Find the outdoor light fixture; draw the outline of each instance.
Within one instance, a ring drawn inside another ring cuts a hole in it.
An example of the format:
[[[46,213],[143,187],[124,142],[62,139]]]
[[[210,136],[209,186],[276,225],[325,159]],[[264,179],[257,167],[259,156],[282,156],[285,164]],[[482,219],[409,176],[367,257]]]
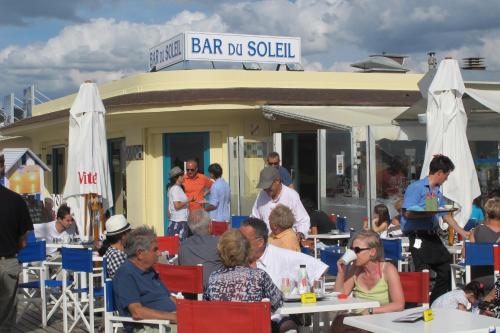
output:
[[[252,62],[243,62],[242,65],[244,70],[262,70],[262,69],[258,63]]]
[[[300,63],[287,63],[286,66],[286,70],[289,71],[304,71],[304,69]]]
[[[421,124],[426,124],[427,122],[427,115],[426,113],[422,113],[417,115],[418,119],[418,122]]]
[[[262,114],[265,119],[272,121],[276,120],[276,116],[272,113],[271,112],[263,111]]]

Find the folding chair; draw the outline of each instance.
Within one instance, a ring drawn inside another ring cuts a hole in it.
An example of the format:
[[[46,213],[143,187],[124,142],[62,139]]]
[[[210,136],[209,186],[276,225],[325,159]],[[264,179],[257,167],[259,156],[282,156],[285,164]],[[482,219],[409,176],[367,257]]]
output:
[[[180,239],[178,234],[173,236],[157,236],[158,247],[161,252],[166,258],[169,263],[174,263],[178,258],[178,254],[180,243]]]
[[[329,275],[335,276],[338,274],[337,261],[341,258],[344,253],[343,253],[336,251],[334,253],[334,248],[331,247],[324,250],[320,250],[320,260],[324,263],[328,265],[328,271],[327,271]]]
[[[163,284],[172,292],[176,292],[197,294],[197,300],[202,300],[203,292],[203,265],[189,266],[182,266],[163,264],[159,263],[155,265],[155,269],[158,273]]]
[[[403,254],[402,239],[381,239],[384,251],[385,260],[397,261],[397,268],[399,272],[403,272],[403,263],[408,264],[408,258],[405,258]]]
[[[104,294],[105,307],[104,318],[104,323],[105,333],[112,333],[114,328],[123,327],[123,323],[127,322],[130,323],[139,323],[158,326],[159,328],[159,333],[166,333],[166,327],[170,325],[170,322],[167,320],[143,320],[137,321],[130,317],[124,317],[116,315],[117,309],[115,308],[113,292],[112,281],[111,279],[106,279],[105,283]]]
[[[239,228],[242,222],[249,218],[249,216],[244,216],[235,215],[231,216],[231,228],[237,229],[238,228]]]
[[[494,282],[496,283],[499,278],[500,280],[500,246],[497,245],[499,244],[494,244],[493,247],[494,268]]]
[[[472,243],[466,240],[464,244],[465,248],[465,255],[464,262],[459,264],[451,264],[452,284],[452,290],[457,287],[457,280],[461,280],[464,275],[465,277],[464,284],[468,284],[471,280],[471,266],[494,266],[493,251],[493,247],[494,243]]]
[[[62,301],[62,297],[57,298],[50,292],[47,296],[47,291],[53,288],[62,288],[62,281],[47,279],[47,268],[45,264],[46,256],[46,241],[41,241],[31,240],[26,247],[20,250],[17,257],[18,261],[22,264],[23,274],[23,280],[19,285],[19,289],[22,290],[20,301],[28,303],[23,312],[19,317],[20,319],[31,303],[40,303],[40,307],[42,320],[42,326],[46,327],[48,321],[60,306]],[[47,315],[47,307],[48,303],[52,303],[52,308]],[[33,275],[36,279],[30,279]],[[39,292],[40,297],[36,297]]]
[[[229,229],[229,223],[227,222],[211,221],[209,226],[211,235],[218,235],[216,236],[222,235],[225,231]]]
[[[178,333],[197,333],[201,332],[208,333],[232,333],[236,332],[241,333],[271,333],[270,304],[267,299],[260,302],[249,303],[241,302],[217,301],[194,301],[181,299],[177,301],[177,309]]]
[[[420,272],[399,272],[400,279],[406,303],[418,303],[423,305],[421,306],[428,308],[430,304],[429,279],[429,270],[424,270]]]
[[[63,294],[63,329],[64,333],[71,332],[78,322],[82,321],[90,333],[94,333],[95,312],[104,311],[104,308],[100,309],[96,309],[94,305],[94,297],[104,297],[104,286],[94,288],[94,278],[98,277],[102,280],[106,271],[105,256],[103,260],[103,268],[99,268],[97,273],[94,273],[92,249],[85,249],[61,247],[62,254]],[[70,300],[74,310],[73,321],[68,331],[68,319],[69,315],[68,311],[68,300]],[[67,281],[69,272],[73,274],[75,282],[68,284]],[[87,286],[78,286],[78,280],[86,280]],[[85,314],[86,310],[88,313],[88,320]],[[105,281],[102,281],[103,286]]]

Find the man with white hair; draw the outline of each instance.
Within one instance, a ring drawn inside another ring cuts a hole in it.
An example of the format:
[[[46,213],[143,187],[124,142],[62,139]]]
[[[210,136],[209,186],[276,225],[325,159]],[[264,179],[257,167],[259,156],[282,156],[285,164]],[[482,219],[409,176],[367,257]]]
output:
[[[4,187],[2,181],[0,184],[0,292],[0,332],[10,332],[14,330],[16,320],[17,306],[17,291],[20,271],[21,267],[17,260],[16,256],[19,250],[26,246],[26,237],[28,232],[33,229],[33,225],[26,202],[20,195]],[[4,164],[5,162],[3,151],[0,151],[0,179],[3,180],[5,168]]]

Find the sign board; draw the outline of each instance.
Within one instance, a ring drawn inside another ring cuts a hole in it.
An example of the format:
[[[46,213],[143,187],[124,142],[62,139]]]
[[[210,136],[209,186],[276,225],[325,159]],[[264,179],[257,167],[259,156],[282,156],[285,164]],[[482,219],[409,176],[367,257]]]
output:
[[[167,67],[184,60],[209,61],[240,62],[269,63],[281,64],[290,63],[301,63],[301,41],[299,37],[290,37],[232,34],[193,32],[185,32],[170,39],[150,49],[149,56],[150,70],[154,68],[156,70]]]

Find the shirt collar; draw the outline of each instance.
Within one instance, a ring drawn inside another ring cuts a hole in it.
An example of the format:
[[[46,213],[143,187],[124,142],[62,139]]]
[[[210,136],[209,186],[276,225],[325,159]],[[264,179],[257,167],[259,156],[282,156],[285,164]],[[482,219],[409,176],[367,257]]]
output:
[[[428,176],[426,176],[423,180],[424,187],[425,186],[429,188],[430,188],[430,186]],[[440,189],[440,185],[438,184],[436,184],[435,187],[439,192]]]
[[[267,265],[266,258],[270,255],[269,252],[270,251],[269,249],[270,245],[268,243],[264,252],[260,258],[256,260],[258,261],[257,262],[261,264],[263,267],[267,267]]]

